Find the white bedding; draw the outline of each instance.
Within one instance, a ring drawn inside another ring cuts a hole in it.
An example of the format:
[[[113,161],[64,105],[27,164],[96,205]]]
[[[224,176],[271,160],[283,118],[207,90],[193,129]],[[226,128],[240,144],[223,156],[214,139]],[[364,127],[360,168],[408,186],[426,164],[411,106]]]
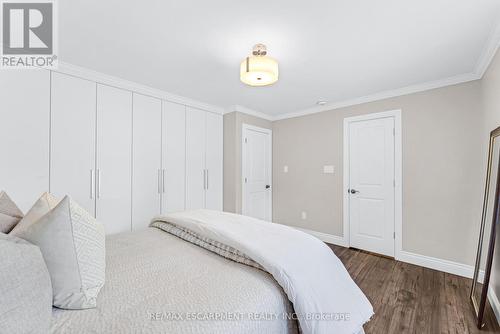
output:
[[[259,264],[274,277],[284,290],[298,315],[301,329],[305,334],[354,334],[362,331],[363,324],[368,321],[373,314],[373,308],[368,300],[351,278],[342,263],[324,243],[314,237],[287,226],[270,223],[239,215],[207,210],[197,210],[172,214],[155,218],[152,223],[159,222],[167,222],[191,231],[197,235],[234,248]]]
[[[241,334],[260,333],[297,334],[297,322],[278,319],[270,321],[263,318],[258,321],[250,320],[237,321],[203,320],[203,317],[245,314],[257,317],[261,315],[290,313],[294,310],[282,289],[268,273],[249,266],[231,261],[155,228],[149,228],[142,231],[108,236],[106,242],[106,282],[98,297],[97,308],[77,311],[53,309],[52,333],[180,333],[197,333],[201,334],[222,333]],[[191,313],[199,313],[200,318],[193,320],[169,320],[168,316],[199,317]]]

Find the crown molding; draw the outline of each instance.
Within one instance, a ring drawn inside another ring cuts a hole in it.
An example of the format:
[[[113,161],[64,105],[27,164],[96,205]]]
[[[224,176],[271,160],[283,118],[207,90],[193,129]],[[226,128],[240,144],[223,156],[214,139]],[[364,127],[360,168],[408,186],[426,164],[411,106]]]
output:
[[[330,103],[322,106],[318,106],[289,113],[274,116],[273,121],[281,120],[285,119],[298,117],[331,110],[377,101],[386,99],[425,91],[457,84],[463,83],[480,79],[480,78],[476,72],[469,73],[451,77],[434,81],[409,86],[392,90],[389,90],[365,96],[335,103]]]
[[[150,96],[165,100],[216,113],[223,114],[233,112],[239,112],[264,119],[270,121],[275,121],[303,116],[376,101],[425,91],[481,79],[484,75],[500,45],[500,21],[489,35],[488,41],[483,49],[474,69],[472,72],[451,77],[381,92],[348,100],[331,103],[321,106],[317,106],[279,115],[271,115],[263,112],[250,109],[241,105],[233,105],[225,109],[224,108],[167,92],[147,86],[92,70],[67,63],[59,61],[58,69],[53,71],[75,76],[85,79]]]
[[[100,83],[124,89],[165,100],[216,113],[223,114],[233,112],[239,112],[264,119],[270,121],[275,121],[303,116],[376,101],[425,91],[477,80],[481,79],[484,75],[500,45],[500,23],[491,32],[485,47],[484,47],[473,71],[468,73],[437,80],[381,92],[348,100],[331,103],[321,106],[317,106],[279,115],[272,115],[245,107],[241,105],[233,105],[225,109],[221,107],[205,103],[181,96],[123,79],[67,63],[59,61],[57,72],[75,76]]]
[[[238,112],[242,113],[256,117],[270,121],[274,121],[274,117],[265,113],[258,111],[239,105],[233,105],[228,108],[227,108],[225,113]]]
[[[486,45],[483,49],[481,54],[475,67],[475,72],[479,78],[483,77],[493,59],[500,45],[500,21],[489,35]]]
[[[149,96],[192,107],[219,114],[224,114],[225,109],[221,107],[205,103],[192,99],[167,92],[134,82],[85,68],[64,62],[59,61],[57,69],[51,69],[51,71],[57,72],[77,77],[102,84]]]
[[[377,101],[389,98],[411,94],[458,84],[476,80],[482,79],[499,48],[500,44],[500,21],[491,32],[478,60],[473,71],[468,73],[424,83],[409,86],[392,90],[383,91],[378,93],[352,99],[309,108],[279,115],[269,116],[275,121],[303,116],[307,115],[365,103]]]

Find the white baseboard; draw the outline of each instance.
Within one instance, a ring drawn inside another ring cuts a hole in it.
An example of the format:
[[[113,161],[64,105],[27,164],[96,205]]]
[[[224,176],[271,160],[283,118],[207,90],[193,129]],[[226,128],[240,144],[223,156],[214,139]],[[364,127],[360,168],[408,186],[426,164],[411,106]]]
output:
[[[437,258],[418,254],[405,251],[401,251],[398,256],[397,260],[408,263],[432,269],[456,275],[468,278],[472,278],[474,273],[474,266],[464,264],[452,261]],[[484,278],[484,272],[482,269],[479,273],[479,281],[482,282]]]
[[[500,302],[492,287],[490,285],[488,292],[488,299],[495,315],[498,323],[500,324]]]
[[[404,262],[421,266],[465,277],[471,278],[473,274],[474,268],[471,266],[451,261],[427,256],[413,253],[405,251],[401,251],[397,260]]]
[[[437,258],[418,254],[406,251],[400,251],[396,259],[396,260],[444,272],[468,278],[472,278],[474,273],[474,266],[464,264],[452,261]],[[349,247],[345,239],[342,237],[298,227],[293,227],[316,237],[324,242],[344,247]],[[496,314],[500,315],[500,303],[495,294],[493,294],[490,300],[490,304],[496,303]],[[480,270],[478,280],[483,283],[484,275],[484,270]]]
[[[312,235],[316,237],[324,242],[344,247],[347,247],[347,244],[343,237],[333,235],[321,232],[311,230],[297,227],[293,227],[304,232]]]

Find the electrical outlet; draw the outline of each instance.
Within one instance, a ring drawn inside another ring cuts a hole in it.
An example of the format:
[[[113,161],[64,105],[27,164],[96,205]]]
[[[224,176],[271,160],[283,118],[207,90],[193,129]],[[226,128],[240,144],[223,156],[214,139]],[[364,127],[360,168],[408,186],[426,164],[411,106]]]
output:
[[[301,215],[302,220],[306,220],[307,218],[307,212],[303,211],[302,210]]]
[[[283,172],[286,173],[288,173],[288,167],[286,164],[283,168]]]

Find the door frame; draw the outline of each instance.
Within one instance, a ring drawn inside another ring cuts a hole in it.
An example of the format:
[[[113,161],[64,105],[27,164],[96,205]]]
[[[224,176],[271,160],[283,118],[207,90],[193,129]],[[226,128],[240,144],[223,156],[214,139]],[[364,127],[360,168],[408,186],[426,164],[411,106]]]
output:
[[[395,180],[394,193],[394,230],[395,234],[394,243],[394,256],[396,260],[400,259],[402,248],[402,193],[403,183],[402,176],[402,136],[401,113],[401,109],[387,111],[367,114],[357,116],[344,118],[343,133],[343,236],[346,247],[350,247],[349,200],[348,192],[350,175],[349,164],[350,159],[349,150],[350,146],[349,137],[349,125],[354,122],[360,121],[373,120],[384,118],[393,118],[395,130],[394,135],[394,176]]]
[[[243,215],[245,210],[246,192],[245,174],[246,158],[246,154],[245,135],[245,130],[249,130],[264,133],[269,135],[268,160],[269,158],[269,183],[271,186],[270,190],[271,194],[269,200],[270,201],[269,210],[270,221],[272,221],[273,215],[273,177],[272,156],[273,140],[272,133],[271,129],[264,128],[252,125],[246,123],[242,123],[241,140],[241,186],[242,184],[241,193],[241,197],[242,201],[241,206],[241,212]]]

